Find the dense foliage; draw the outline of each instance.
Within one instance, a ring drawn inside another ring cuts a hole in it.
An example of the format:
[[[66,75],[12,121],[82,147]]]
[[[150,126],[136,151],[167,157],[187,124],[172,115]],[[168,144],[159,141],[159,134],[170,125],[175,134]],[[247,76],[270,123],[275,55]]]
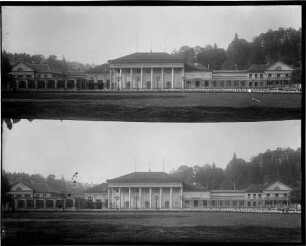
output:
[[[294,150],[290,148],[282,149],[278,147],[275,151],[268,150],[255,156],[248,162],[242,159],[237,158],[235,154],[224,170],[221,168],[216,167],[214,163],[212,165],[208,164],[201,166],[197,166],[192,167],[185,165],[180,166],[177,170],[173,170],[172,174],[181,178],[187,182],[196,182],[210,189],[244,189],[253,184],[268,184],[275,181],[279,181],[293,188],[301,189],[301,148]]]
[[[184,59],[186,63],[199,63],[208,68],[216,70],[221,69],[247,69],[253,64],[263,64],[272,63],[277,61],[281,61],[295,68],[301,68],[302,46],[302,38],[301,27],[298,31],[292,28],[285,29],[280,27],[278,30],[270,30],[257,36],[256,35],[250,43],[244,39],[240,39],[236,33],[234,39],[228,46],[227,50],[217,47],[217,44],[212,45],[206,45],[204,48],[199,46],[193,47],[183,46],[177,51],[175,50],[171,53]]]

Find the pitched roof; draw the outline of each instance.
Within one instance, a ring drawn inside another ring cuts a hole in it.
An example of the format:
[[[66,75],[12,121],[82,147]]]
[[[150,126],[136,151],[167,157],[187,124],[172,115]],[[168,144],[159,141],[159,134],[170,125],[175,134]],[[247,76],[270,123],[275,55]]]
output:
[[[100,65],[92,69],[90,69],[87,71],[85,72],[88,73],[96,74],[101,73],[109,73],[110,69],[110,67],[108,63],[106,63],[101,65]]]
[[[147,183],[155,183],[162,182],[166,183],[173,182],[182,182],[181,178],[174,177],[164,172],[134,172],[129,174],[121,176],[117,178],[111,179],[106,182],[111,183],[142,183],[140,182]]]
[[[31,68],[36,72],[41,73],[48,73],[52,72],[48,64],[40,64],[30,63],[32,64],[24,62],[25,64]]]
[[[167,62],[182,63],[185,61],[182,59],[172,55],[165,52],[136,52],[138,53],[133,53],[129,55],[118,58],[113,60],[109,60],[109,63],[123,63],[121,62],[128,63],[135,63],[133,62],[141,63],[160,62]]]
[[[205,187],[198,183],[188,184],[189,183],[184,183],[184,184],[183,188],[184,192],[193,191],[207,191],[209,190],[205,188]]]
[[[251,72],[263,72],[268,69],[268,67],[271,65],[261,64],[254,64],[246,71]]]
[[[84,191],[84,193],[99,193],[108,192],[108,185],[107,183],[104,183],[97,185]]]
[[[206,67],[201,64],[197,63],[192,63],[194,64],[186,64],[185,66],[185,70],[186,72],[197,71],[210,71],[206,68],[208,67]]]
[[[68,76],[85,76],[85,73],[82,71],[66,71],[62,73],[65,75]]]
[[[244,191],[249,192],[262,192],[264,190],[265,186],[262,184],[252,184]]]

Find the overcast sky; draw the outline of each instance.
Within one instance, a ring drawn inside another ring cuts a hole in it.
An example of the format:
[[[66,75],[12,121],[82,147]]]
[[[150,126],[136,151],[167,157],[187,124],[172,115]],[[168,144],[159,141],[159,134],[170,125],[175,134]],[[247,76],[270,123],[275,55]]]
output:
[[[174,7],[78,7],[47,7],[29,6],[27,7],[2,7],[3,40],[2,48],[11,52],[24,52],[32,54],[41,54],[47,56],[54,54],[61,58],[65,55],[66,59],[86,63],[102,64],[108,61],[137,51],[146,52],[150,51],[150,39],[153,52],[161,52],[165,50],[165,42],[167,52],[171,52],[175,49],[179,49],[183,45],[194,47],[198,45],[203,46],[216,43],[219,47],[226,48],[233,39],[236,32],[240,37],[250,41],[255,36],[272,29],[292,27],[296,29],[301,28],[301,6],[224,6],[218,7],[210,6],[194,7],[190,6]]]
[[[38,173],[43,175],[54,174],[60,179],[62,174],[69,180],[75,172],[79,172],[79,182],[100,183],[108,179],[117,177],[135,171],[135,162],[137,171],[149,171],[149,164],[152,171],[163,171],[163,156],[165,165],[164,170],[168,172],[177,167],[184,164],[191,166],[215,163],[219,167],[225,168],[236,150],[237,157],[247,160],[268,149],[273,150],[279,147],[285,148],[290,147],[295,149],[301,146],[301,121],[288,121],[241,123],[142,123],[75,121],[36,120],[31,122],[23,120],[14,125],[11,131],[3,124],[2,146],[3,154],[2,164],[5,171],[15,172]]]

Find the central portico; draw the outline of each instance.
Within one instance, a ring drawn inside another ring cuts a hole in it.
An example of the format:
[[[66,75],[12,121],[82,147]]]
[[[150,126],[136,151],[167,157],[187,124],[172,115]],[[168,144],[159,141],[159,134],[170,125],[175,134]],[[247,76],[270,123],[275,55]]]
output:
[[[183,195],[183,182],[179,179],[172,176],[164,172],[134,172],[114,179],[108,180],[108,207],[111,209],[179,209],[183,207],[182,201]]]
[[[137,52],[126,56],[109,61],[110,67],[110,73],[111,89],[125,90],[134,89],[149,89],[147,90],[156,89],[184,89],[184,61],[181,59],[164,52],[144,53]]]

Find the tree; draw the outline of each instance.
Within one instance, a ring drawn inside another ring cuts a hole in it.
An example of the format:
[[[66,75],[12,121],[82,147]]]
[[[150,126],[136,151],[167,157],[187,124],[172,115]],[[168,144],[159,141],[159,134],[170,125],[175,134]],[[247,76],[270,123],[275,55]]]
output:
[[[195,52],[194,48],[192,48],[188,46],[184,45],[186,46],[182,46],[178,51],[173,50],[172,55],[173,55],[180,58],[184,60],[185,63],[190,64],[194,63],[195,61]]]
[[[10,192],[11,186],[9,182],[5,171],[2,168],[1,181],[1,202],[2,204],[6,204],[7,202],[11,202],[11,196],[7,193]]]
[[[176,171],[172,171],[172,175],[179,177],[187,183],[190,183],[194,181],[194,175],[193,168],[186,165],[181,165]]]
[[[295,204],[301,204],[301,190],[297,189],[293,190],[290,193],[289,199],[290,203]]]

